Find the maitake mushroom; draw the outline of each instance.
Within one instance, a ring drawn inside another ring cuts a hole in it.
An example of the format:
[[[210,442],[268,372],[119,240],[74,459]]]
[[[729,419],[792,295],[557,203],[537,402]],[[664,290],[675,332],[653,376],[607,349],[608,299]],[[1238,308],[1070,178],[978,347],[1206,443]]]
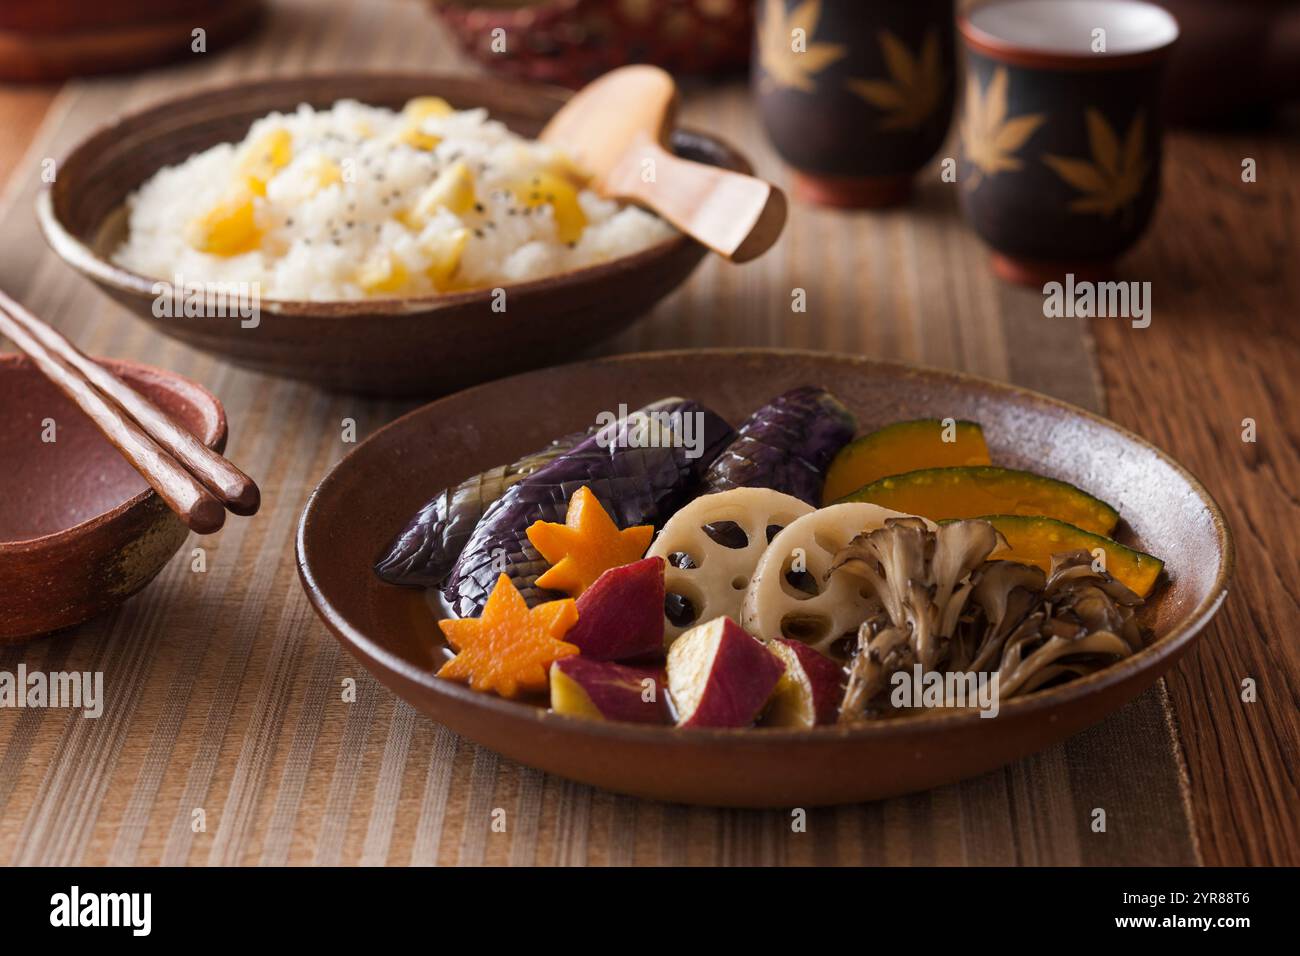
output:
[[[1142,599],[1104,572],[1095,569],[1089,552],[1079,551],[1054,555],[1050,575],[1032,566],[986,558],[1004,541],[990,523],[977,520],[952,521],[931,532],[920,519],[891,519],[879,530],[859,535],[836,555],[828,574],[848,574],[861,578],[880,605],[860,627],[840,717],[841,721],[869,719],[888,711],[888,699],[881,699],[892,675],[919,663],[924,671],[997,673],[1001,699],[1027,693],[1052,682],[1091,673],[1141,648],[1144,639],[1134,614]]]
[[[918,518],[889,519],[881,529],[858,535],[834,557],[827,576],[842,572],[862,578],[882,608],[859,627],[857,651],[852,662],[840,719],[861,715],[871,700],[885,688],[891,675],[919,663],[926,672],[939,669],[948,656],[950,642],[972,589],[971,574],[1003,540],[989,522],[961,521],[941,525],[933,532]]]

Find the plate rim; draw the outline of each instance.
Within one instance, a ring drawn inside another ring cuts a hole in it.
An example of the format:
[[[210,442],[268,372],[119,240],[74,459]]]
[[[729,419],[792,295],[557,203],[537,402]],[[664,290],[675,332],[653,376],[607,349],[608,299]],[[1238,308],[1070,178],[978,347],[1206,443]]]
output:
[[[1188,482],[1208,511],[1221,555],[1220,565],[1207,594],[1171,632],[1122,661],[1058,687],[1044,689],[1000,703],[998,715],[1028,716],[1103,691],[1178,654],[1202,631],[1224,602],[1235,567],[1235,546],[1223,509],[1201,482],[1176,459],[1142,437],[1103,416],[1041,392],[961,371],[835,351],[778,347],[708,347],[624,353],[539,369],[482,383],[423,404],[384,425],[331,467],[313,490],[302,510],[295,534],[295,558],[299,579],[313,609],[337,639],[356,656],[444,698],[446,702],[485,709],[503,718],[539,721],[560,730],[577,728],[597,736],[652,743],[672,741],[754,746],[795,742],[822,743],[835,740],[928,735],[932,731],[983,719],[977,711],[955,710],[917,714],[902,720],[823,725],[810,728],[687,728],[597,720],[558,714],[539,706],[473,690],[457,682],[441,680],[391,652],[351,625],[323,594],[306,557],[307,538],[323,492],[347,462],[382,435],[435,406],[469,393],[528,376],[568,369],[705,355],[736,358],[752,356],[817,358],[872,368],[885,368],[903,375],[928,377],[1013,394],[1031,402],[1063,410],[1113,430],[1157,456]]]

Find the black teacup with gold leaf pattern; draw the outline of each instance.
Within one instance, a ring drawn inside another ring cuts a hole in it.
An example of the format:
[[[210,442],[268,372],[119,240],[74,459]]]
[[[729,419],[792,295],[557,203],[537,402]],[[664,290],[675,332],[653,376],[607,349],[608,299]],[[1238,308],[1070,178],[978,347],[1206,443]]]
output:
[[[1070,274],[1098,279],[1136,242],[1149,224],[1158,195],[1161,151],[1160,90],[1164,61],[1179,31],[1176,21],[1162,8],[1137,0],[994,0],[959,18],[958,24],[967,52],[965,96],[961,119],[962,159],[959,175],[963,210],[977,232],[994,249],[993,268],[1005,279],[1035,285]]]
[[[915,174],[933,157],[945,138],[951,119],[956,83],[953,0],[759,0],[752,79],[760,116],[779,154],[793,169],[793,190],[796,197],[823,204],[850,207],[890,206],[908,199]]]

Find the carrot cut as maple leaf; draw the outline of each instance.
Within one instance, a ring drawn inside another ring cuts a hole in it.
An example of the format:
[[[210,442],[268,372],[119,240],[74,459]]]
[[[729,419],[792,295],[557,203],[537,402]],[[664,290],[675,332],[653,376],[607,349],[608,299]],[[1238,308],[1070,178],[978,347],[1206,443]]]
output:
[[[578,647],[560,640],[579,618],[573,599],[545,602],[530,609],[507,575],[501,574],[480,617],[439,620],[439,626],[448,642],[458,653],[438,671],[437,677],[467,683],[473,690],[494,692],[503,697],[514,698],[525,692],[541,692],[549,686],[549,667],[556,660],[578,654]]]
[[[527,528],[528,540],[552,566],[537,579],[537,587],[564,592],[575,598],[593,584],[604,571],[637,561],[643,556],[653,537],[653,525],[642,525],[620,530],[588,487],[583,485],[570,498],[565,524],[537,521]]]

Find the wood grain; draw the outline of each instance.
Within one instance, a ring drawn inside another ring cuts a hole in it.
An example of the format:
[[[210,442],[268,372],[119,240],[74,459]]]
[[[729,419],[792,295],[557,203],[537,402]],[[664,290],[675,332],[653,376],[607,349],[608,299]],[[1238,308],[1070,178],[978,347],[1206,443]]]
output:
[[[1242,551],[1236,592],[1212,639],[1168,681],[1173,711],[1156,691],[1063,745],[973,781],[889,802],[816,811],[798,836],[784,813],[690,809],[626,799],[552,778],[501,759],[412,714],[341,653],[304,601],[290,558],[293,527],[312,486],[352,446],[340,440],[342,420],[353,419],[361,439],[411,406],[334,396],[237,369],[155,334],[73,276],[41,244],[30,213],[42,156],[59,156],[106,115],[227,79],[329,68],[448,69],[463,63],[419,3],[378,0],[277,0],[266,28],[250,45],[150,74],[71,85],[55,103],[52,92],[0,90],[0,172],[16,171],[0,204],[0,282],[91,353],[124,355],[179,370],[223,397],[232,420],[229,453],[262,483],[262,512],[204,540],[206,572],[192,571],[194,538],[151,586],[111,616],[24,650],[0,651],[0,668],[104,669],[111,696],[103,718],[91,722],[61,711],[0,711],[0,861],[61,863],[287,863],[383,861],[392,864],[926,863],[1091,864],[1295,861],[1295,548],[1283,539],[1295,520],[1295,393],[1285,371],[1295,352],[1282,309],[1293,300],[1296,214],[1296,153],[1252,144],[1272,179],[1262,199],[1243,199],[1221,178],[1228,156],[1192,137],[1175,137],[1167,161],[1171,187],[1154,236],[1132,259],[1134,271],[1162,269],[1154,325],[1141,333],[1097,325],[1112,412],[1189,463],[1229,509]],[[1085,322],[1042,319],[1042,296],[992,279],[985,250],[961,223],[951,186],[927,174],[912,205],[893,212],[849,214],[796,205],[781,241],[762,260],[742,268],[714,262],[604,351],[735,344],[810,346],[958,368],[1035,387],[1099,411],[1106,405]],[[683,118],[732,140],[782,186],[789,180],[754,122],[743,86],[688,89]],[[1251,414],[1260,422],[1260,443],[1242,447],[1229,424]],[[1260,703],[1240,705],[1234,682],[1247,670],[1260,682]],[[1091,833],[1088,812],[1110,808],[1111,834]],[[491,809],[506,809],[508,833],[487,829]],[[344,681],[355,681],[356,702],[342,700]],[[1253,559],[1243,521],[1260,537]],[[194,810],[206,812],[206,830],[194,832]],[[790,309],[802,292],[807,311]]]
[[[1214,136],[1174,134],[1165,166],[1165,197],[1150,237],[1126,263],[1127,278],[1152,282],[1152,325],[1136,330],[1120,320],[1095,320],[1093,326],[1112,416],[1165,448],[1197,474],[1224,508],[1236,541],[1237,565],[1233,589],[1218,617],[1168,682],[1187,763],[1200,844],[1206,864],[1300,864],[1300,644],[1294,639],[1300,604],[1300,343],[1294,303],[1300,300],[1300,131],[1294,121],[1270,132]],[[1242,182],[1242,162],[1256,160],[1258,181]],[[1257,701],[1243,701],[1243,681],[1255,682]],[[1247,418],[1255,421],[1256,441],[1242,440]]]
[[[34,134],[45,118],[60,88],[57,84],[48,84],[33,86],[0,86],[0,128],[6,132],[0,139],[0,183],[10,183],[12,175],[32,142]]]

